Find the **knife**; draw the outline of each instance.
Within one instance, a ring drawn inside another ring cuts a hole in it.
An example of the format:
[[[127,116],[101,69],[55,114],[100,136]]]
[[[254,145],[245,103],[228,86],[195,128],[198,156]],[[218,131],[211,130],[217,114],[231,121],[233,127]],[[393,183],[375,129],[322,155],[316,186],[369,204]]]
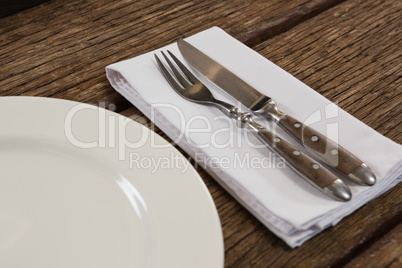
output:
[[[261,93],[223,66],[181,38],[178,42],[179,49],[185,60],[193,67],[208,79],[218,86],[251,110],[256,115],[272,120],[304,146],[329,165],[355,182],[362,185],[374,185],[376,181],[376,177],[370,168],[357,157],[344,148],[320,133],[305,125],[300,121],[278,110],[274,101],[269,97]]]

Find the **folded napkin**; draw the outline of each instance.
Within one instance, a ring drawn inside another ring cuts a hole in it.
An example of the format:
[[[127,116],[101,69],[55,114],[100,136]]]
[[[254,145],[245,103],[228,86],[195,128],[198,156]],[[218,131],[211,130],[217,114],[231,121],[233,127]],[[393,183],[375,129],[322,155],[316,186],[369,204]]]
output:
[[[242,130],[236,127],[235,122],[227,118],[217,109],[190,102],[179,96],[169,85],[161,73],[154,58],[154,54],[169,49],[185,63],[175,44],[106,67],[107,76],[112,86],[148,117],[213,177],[234,197],[267,227],[291,247],[298,246],[324,229],[337,223],[344,217],[397,184],[401,181],[402,161],[402,147],[372,129],[341,109],[297,79],[262,56],[236,40],[216,26],[185,39],[190,43],[226,67],[261,92],[273,98],[281,111],[291,115],[324,134],[333,138],[371,167],[377,176],[377,184],[372,187],[357,185],[344,180],[351,188],[353,199],[345,203],[332,200],[303,180],[285,166],[264,147]],[[217,98],[238,105],[236,101],[205,79],[201,78]]]

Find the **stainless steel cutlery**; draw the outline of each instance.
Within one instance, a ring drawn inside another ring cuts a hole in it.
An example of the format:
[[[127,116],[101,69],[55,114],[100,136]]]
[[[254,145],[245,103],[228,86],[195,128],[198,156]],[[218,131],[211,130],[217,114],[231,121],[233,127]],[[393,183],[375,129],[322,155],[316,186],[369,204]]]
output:
[[[182,39],[178,41],[178,46],[183,56],[188,63],[207,78],[251,110],[253,114],[263,117],[274,122],[282,128],[305,147],[329,165],[356,183],[364,185],[374,185],[376,181],[376,177],[369,167],[358,158],[344,148],[333,141],[327,139],[324,135],[305,125],[301,121],[294,118],[279,111],[274,101],[269,97],[262,94],[223,66],[187,42]]]
[[[163,55],[173,74],[168,69],[155,54],[155,57],[161,71],[172,88],[181,96],[187,100],[204,105],[212,106],[218,109],[226,115],[231,118],[238,121],[240,127],[244,127],[254,135],[275,154],[281,159],[300,176],[321,190],[337,200],[343,201],[347,201],[351,199],[352,195],[349,188],[339,177],[339,176],[327,167],[319,163],[307,154],[299,150],[293,145],[254,121],[252,113],[243,113],[236,107],[230,104],[217,99],[213,95],[209,89],[202,83],[168,50],[169,55],[173,59],[174,63],[162,52]]]

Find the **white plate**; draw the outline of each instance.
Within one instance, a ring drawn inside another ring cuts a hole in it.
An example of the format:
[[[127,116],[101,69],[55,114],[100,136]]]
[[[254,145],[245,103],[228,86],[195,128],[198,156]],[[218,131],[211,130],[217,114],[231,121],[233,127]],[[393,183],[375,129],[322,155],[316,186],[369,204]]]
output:
[[[115,113],[84,104],[64,100],[32,97],[1,97],[0,102],[0,267],[117,267],[223,267],[223,239],[217,211],[207,189],[196,171],[181,154],[158,135],[137,123]]]

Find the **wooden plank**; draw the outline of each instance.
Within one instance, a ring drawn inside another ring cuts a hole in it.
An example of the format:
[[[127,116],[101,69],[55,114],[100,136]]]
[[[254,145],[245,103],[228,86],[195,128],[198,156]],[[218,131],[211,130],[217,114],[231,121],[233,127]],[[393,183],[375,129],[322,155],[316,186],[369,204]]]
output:
[[[324,231],[298,248],[292,250],[278,238],[263,226],[244,209],[240,209],[234,200],[224,192],[211,193],[217,205],[222,224],[225,241],[225,267],[342,267],[345,259],[348,260],[357,253],[362,245],[369,244],[380,235],[388,231],[400,218],[401,209],[399,199],[402,193],[402,186],[398,186],[387,193],[373,201],[343,220],[337,225]]]
[[[273,37],[279,34],[287,31],[305,21],[323,12],[328,9],[333,7],[345,1],[343,0],[328,0],[326,1],[318,1],[310,3],[306,3],[304,7],[297,10],[294,13],[287,16],[283,16],[280,21],[275,21],[275,23],[267,23],[265,22],[260,25],[258,23],[254,25],[243,35],[239,36],[239,40],[249,46],[252,47],[259,44],[264,41]]]
[[[382,237],[371,246],[345,266],[345,268],[363,268],[388,267],[393,268],[402,267],[402,224],[400,224],[389,232],[386,236]]]
[[[276,37],[258,45],[255,49],[278,65],[286,70],[350,113],[382,134],[400,143],[402,142],[402,108],[400,104],[402,100],[402,88],[401,77],[402,73],[400,13],[402,8],[402,1],[382,1],[378,0],[367,3],[360,1],[349,1],[333,9],[318,16],[309,22],[299,26],[296,30]]]
[[[308,10],[329,0],[307,0],[289,2],[280,0],[270,1],[200,1],[128,1],[54,1],[47,4],[0,20],[0,48],[2,52],[0,56],[0,95],[29,95],[53,97],[92,103],[103,101],[117,105],[117,111],[121,111],[131,106],[125,99],[112,90],[105,77],[104,67],[112,63],[138,55],[175,41],[183,33],[190,35],[215,25],[219,26],[235,36],[242,36],[251,29],[269,27],[279,24],[287,23],[286,18],[295,14],[308,14]],[[330,0],[332,4],[337,1]]]

